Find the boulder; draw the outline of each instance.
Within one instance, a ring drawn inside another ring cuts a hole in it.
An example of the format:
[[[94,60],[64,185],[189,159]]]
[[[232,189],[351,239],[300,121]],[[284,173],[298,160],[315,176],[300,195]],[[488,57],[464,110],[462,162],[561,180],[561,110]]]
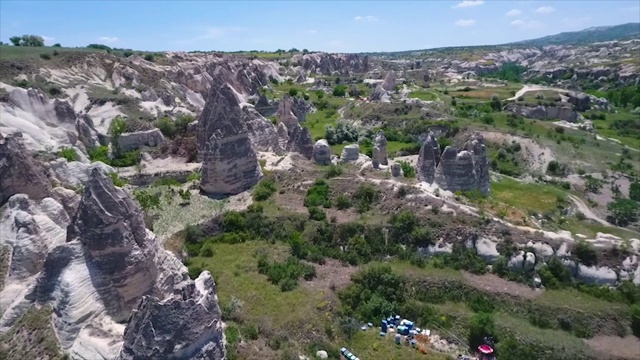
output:
[[[382,131],[378,131],[378,133],[374,136],[373,143],[372,160],[374,168],[378,168],[380,164],[384,165],[388,165],[387,150],[387,141],[385,136]]]
[[[497,249],[497,242],[491,240],[486,238],[481,237],[476,241],[475,246],[477,254],[488,262],[492,263],[496,261],[500,255]]]
[[[77,187],[87,182],[93,169],[98,169],[105,174],[116,172],[112,167],[99,161],[87,164],[76,161],[68,162],[66,159],[60,158],[48,163],[53,176],[62,184],[67,187]]]
[[[225,350],[223,342],[223,332],[220,309],[217,300],[215,284],[209,272],[205,271],[195,280],[195,284],[184,288],[180,296],[161,300],[152,296],[143,297],[134,311],[124,331],[124,343],[118,360],[151,359],[158,359],[162,358],[181,359],[221,360],[225,358]]]
[[[385,76],[384,80],[379,84],[377,86],[368,99],[371,101],[388,102],[390,101],[390,93],[394,91],[395,87],[396,77],[394,71],[389,71]]]
[[[321,165],[331,165],[331,149],[328,143],[325,139],[320,139],[314,144],[313,149],[312,158],[315,163]]]
[[[233,89],[226,83],[221,83],[211,88],[205,106],[198,122],[198,151],[203,160],[202,169],[201,189],[205,192],[216,196],[237,194],[248,189],[257,183],[263,177],[256,153],[249,138],[248,131],[243,114]]]
[[[576,110],[581,112],[586,111],[590,109],[590,96],[584,93],[569,92],[567,95],[568,95],[568,101],[572,104],[574,105]]]
[[[359,149],[359,145],[357,144],[351,144],[344,147],[341,153],[340,160],[341,163],[344,163],[357,162],[359,159],[360,154]]]
[[[29,156],[27,151],[19,139],[15,135],[11,135],[4,137],[0,133],[0,205],[4,204],[11,196],[22,193],[28,195],[30,199],[37,200],[43,199],[51,194],[52,189],[51,184],[46,175],[45,169],[41,166],[39,162]]]
[[[532,271],[534,269],[536,261],[536,258],[534,254],[530,252],[527,252],[525,256],[524,266],[524,270],[528,272],[528,271]]]
[[[397,163],[393,163],[390,167],[391,169],[391,173],[393,177],[402,177],[403,175],[403,173],[401,165]]]
[[[420,149],[416,170],[418,180],[429,183],[433,183],[435,179],[435,172],[440,160],[440,147],[435,136],[431,131],[430,131]]]
[[[508,261],[508,265],[507,265],[509,270],[517,272],[522,272],[524,269],[525,256],[525,252],[524,251],[520,251],[516,254],[512,255],[510,259]]]
[[[321,359],[328,359],[328,355],[326,351],[322,350],[320,350],[316,352],[316,358]]]
[[[139,149],[143,147],[154,147],[159,145],[164,142],[164,137],[160,130],[156,128],[151,130],[126,133],[121,134],[118,138],[118,145],[121,151],[125,152]]]

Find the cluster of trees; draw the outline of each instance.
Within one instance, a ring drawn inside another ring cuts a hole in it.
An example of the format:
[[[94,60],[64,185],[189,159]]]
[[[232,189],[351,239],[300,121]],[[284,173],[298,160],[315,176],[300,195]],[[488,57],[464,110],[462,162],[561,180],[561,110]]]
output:
[[[486,77],[499,79],[514,82],[521,82],[523,78],[523,74],[526,72],[527,68],[516,63],[504,63],[497,71],[487,74]]]
[[[621,107],[625,107],[629,106],[633,108],[640,107],[640,85],[629,85],[622,87],[608,90],[604,95],[607,100],[616,106]]]
[[[15,46],[21,46],[40,47],[44,46],[44,41],[43,37],[35,35],[23,35],[21,36],[14,36],[9,39],[11,43]]]

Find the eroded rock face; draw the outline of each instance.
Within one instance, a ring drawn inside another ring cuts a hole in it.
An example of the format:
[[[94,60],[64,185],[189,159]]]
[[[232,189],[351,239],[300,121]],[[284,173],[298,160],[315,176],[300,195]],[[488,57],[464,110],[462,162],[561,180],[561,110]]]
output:
[[[232,89],[227,83],[221,82],[211,89],[204,109],[198,122],[198,151],[203,160],[202,169],[201,189],[205,192],[214,195],[230,195],[239,193],[246,190],[254,185],[262,178],[262,174],[256,153],[250,140],[247,127],[237,99]],[[273,139],[277,142],[277,138]]]
[[[556,119],[574,123],[578,120],[578,113],[573,109],[571,105],[557,106],[538,106],[532,107],[516,104],[508,104],[506,107],[507,110],[531,119],[538,119],[542,120],[549,119]]]
[[[164,358],[171,359],[190,359],[215,360],[224,358],[225,354],[221,316],[216,294],[215,284],[209,272],[205,271],[195,280],[195,284],[185,287],[180,297],[173,297],[162,301],[150,296],[144,296],[134,311],[124,333],[124,343],[119,359],[124,360]]]
[[[296,125],[298,125],[299,121],[295,115],[292,110],[293,106],[293,100],[288,95],[284,95],[283,99],[280,101],[276,115],[279,121],[285,125],[288,129],[292,129]]]
[[[331,165],[331,149],[328,143],[325,139],[320,139],[314,144],[312,156],[313,160],[316,164],[323,165]]]
[[[72,187],[77,187],[87,182],[93,169],[98,169],[104,173],[108,174],[115,171],[112,167],[99,161],[87,164],[76,161],[67,162],[69,161],[61,158],[50,162],[49,165],[52,176],[65,186]]]
[[[121,151],[128,152],[126,151],[136,150],[146,146],[147,147],[154,147],[159,145],[164,142],[164,137],[160,130],[156,128],[151,130],[134,132],[130,133],[124,133],[119,136],[118,141],[119,146]]]
[[[310,54],[297,54],[292,57],[291,62],[300,66],[309,73],[317,73],[325,75],[333,75],[337,74],[347,76],[349,76],[353,73],[362,73],[369,70],[368,56],[362,56],[355,54],[338,54],[316,53]]]
[[[488,161],[483,138],[479,133],[475,133],[472,137],[463,147],[461,151],[454,147],[448,146],[443,152],[435,173],[435,181],[438,186],[442,188],[453,192],[457,191],[478,190],[484,194],[488,194],[490,182]]]
[[[23,193],[28,195],[32,199],[37,200],[45,198],[51,194],[52,187],[44,169],[37,161],[29,156],[26,149],[15,135],[4,137],[0,133],[0,205],[4,204],[9,198],[15,194]]]
[[[83,245],[88,255],[103,277],[108,279],[111,285],[108,294],[113,316],[128,316],[128,312],[142,296],[151,293],[158,271],[155,261],[157,247],[154,238],[148,236],[145,226],[143,214],[135,202],[120,189],[114,186],[111,180],[98,169],[93,169],[77,211],[67,232],[67,240],[72,241],[78,239]]]
[[[435,178],[435,172],[440,160],[440,147],[435,136],[432,132],[429,132],[425,141],[421,147],[416,168],[417,176],[418,180],[429,183],[433,183]]]
[[[394,71],[389,71],[385,76],[384,81],[377,85],[377,86],[368,99],[371,101],[390,102],[390,93],[394,90],[395,86],[396,77]]]
[[[380,164],[384,165],[388,165],[387,150],[387,141],[385,136],[382,131],[378,131],[373,140],[373,146],[372,157],[373,167],[378,168]]]
[[[391,173],[393,177],[399,177],[403,176],[403,172],[401,167],[400,164],[396,163],[393,163],[391,166]]]

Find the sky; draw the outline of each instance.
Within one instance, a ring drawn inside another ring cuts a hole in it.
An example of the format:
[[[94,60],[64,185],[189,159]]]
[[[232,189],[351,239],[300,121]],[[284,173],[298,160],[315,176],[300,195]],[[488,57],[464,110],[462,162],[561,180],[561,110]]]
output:
[[[566,31],[575,31],[594,26],[616,25],[631,22],[640,22],[640,8],[638,0],[626,1],[509,1],[487,0],[443,1],[170,1],[157,0],[153,1],[82,1],[29,1],[1,0],[0,5],[0,40],[7,43],[13,35],[33,34],[42,36],[48,46],[57,43],[70,47],[83,46],[94,43],[104,44],[112,47],[151,51],[216,51],[296,49],[335,52],[367,52],[412,50],[442,47],[498,44],[540,37]]]

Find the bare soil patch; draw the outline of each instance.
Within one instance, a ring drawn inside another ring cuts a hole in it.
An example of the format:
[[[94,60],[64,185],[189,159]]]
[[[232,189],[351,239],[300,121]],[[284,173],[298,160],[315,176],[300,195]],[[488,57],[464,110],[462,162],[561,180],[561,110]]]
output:
[[[340,261],[333,259],[327,259],[324,265],[313,264],[316,269],[316,277],[311,281],[301,282],[301,287],[314,291],[331,290],[329,291],[339,290],[350,284],[351,280],[351,276],[359,270],[359,268],[342,264]]]
[[[467,272],[463,272],[463,277],[468,284],[480,290],[492,293],[504,293],[528,299],[533,299],[541,295],[544,291],[540,290],[535,290],[528,286],[503,279],[494,274],[476,275]]]
[[[596,336],[596,337],[586,340],[586,343],[597,353],[605,358],[634,359],[640,359],[640,339],[633,336],[628,336],[623,338],[614,336]]]

